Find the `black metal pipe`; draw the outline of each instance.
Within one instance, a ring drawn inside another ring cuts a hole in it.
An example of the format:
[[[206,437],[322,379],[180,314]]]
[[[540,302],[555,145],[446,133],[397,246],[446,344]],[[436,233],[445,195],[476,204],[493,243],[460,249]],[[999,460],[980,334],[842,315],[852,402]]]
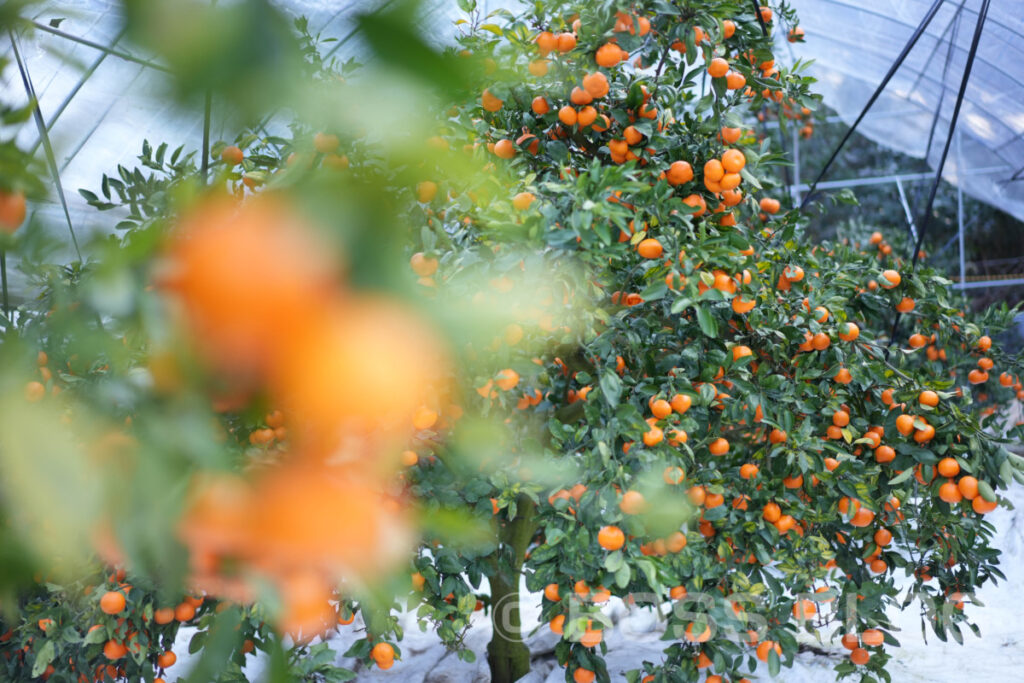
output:
[[[804,209],[811,198],[817,185],[824,177],[837,157],[839,153],[902,64],[938,11],[944,0],[935,0],[899,54],[887,73],[870,98],[859,115],[834,151],[814,182],[810,185],[807,193],[801,203],[800,210]]]

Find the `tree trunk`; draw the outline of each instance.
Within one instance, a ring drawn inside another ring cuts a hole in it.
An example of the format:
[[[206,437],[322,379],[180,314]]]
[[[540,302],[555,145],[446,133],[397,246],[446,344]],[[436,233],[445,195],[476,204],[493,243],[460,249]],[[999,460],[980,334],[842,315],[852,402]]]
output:
[[[527,496],[520,496],[517,502],[517,513],[515,518],[504,523],[499,534],[501,545],[495,555],[494,569],[488,576],[491,590],[493,635],[486,650],[492,683],[513,683],[530,672],[530,651],[522,639],[519,603],[519,588],[526,549],[537,527],[534,517],[536,506]]]

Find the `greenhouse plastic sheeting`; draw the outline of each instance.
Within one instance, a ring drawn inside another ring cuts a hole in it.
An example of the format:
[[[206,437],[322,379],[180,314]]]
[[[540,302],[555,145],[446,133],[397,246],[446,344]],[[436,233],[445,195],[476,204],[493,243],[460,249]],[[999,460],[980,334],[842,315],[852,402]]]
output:
[[[958,121],[960,149],[954,136],[944,170],[944,177],[975,198],[994,205],[1024,220],[1024,0],[995,0],[991,2]],[[819,80],[815,88],[847,124],[853,122],[932,5],[932,0],[791,0],[805,32],[805,44],[788,44],[780,54],[815,60],[807,72]],[[982,2],[978,0],[945,0],[917,43],[857,130],[876,142],[915,157],[926,158],[933,169],[938,166]],[[930,149],[927,142],[938,110],[935,133]],[[777,40],[784,41],[789,27],[780,27]]]
[[[103,173],[116,173],[117,164],[135,168],[144,139],[186,145],[186,149],[201,148],[203,124],[202,114],[174,106],[166,95],[171,84],[165,71],[124,58],[125,54],[160,67],[153,57],[121,37],[124,23],[118,0],[54,0],[29,7],[38,29],[14,37],[35,90],[41,112],[46,122],[72,223],[80,238],[96,231],[109,229],[109,218],[89,207],[78,193],[79,188],[97,190]],[[292,17],[307,16],[311,33],[338,40],[327,44],[324,50],[335,50],[340,58],[358,55],[362,48],[353,27],[356,14],[389,4],[390,0],[277,0],[273,3]],[[11,61],[0,80],[0,87],[8,104],[22,104],[28,101],[9,36],[0,37],[0,53]],[[458,10],[455,2],[427,3],[421,23],[436,35],[450,34]],[[55,236],[67,235],[67,221],[55,190],[47,201],[33,204],[29,209]],[[36,149],[38,158],[45,159],[37,125],[30,121],[19,129],[18,142],[23,148]],[[221,126],[220,103],[214,97],[211,136],[212,141],[233,137],[235,131]],[[71,36],[116,50],[121,56],[72,40]],[[66,37],[47,30],[52,19],[62,19],[57,28]],[[16,289],[21,280],[15,275]]]
[[[72,221],[81,235],[108,224],[105,217],[88,208],[76,190],[97,187],[101,173],[114,171],[118,163],[134,166],[144,138],[199,147],[202,135],[202,116],[173,107],[163,95],[169,85],[164,72],[39,29],[16,38],[32,79],[50,133]],[[1024,219],[1024,52],[1024,1],[996,0],[991,7],[961,116],[962,146],[954,145],[945,168],[945,176],[982,201],[991,202]],[[791,0],[801,17],[807,44],[785,43],[786,26],[777,28],[781,57],[815,59],[809,72],[820,80],[817,88],[846,121],[852,122],[931,4],[922,0]],[[935,140],[927,157],[934,167],[940,154],[981,0],[947,0],[859,130],[880,143],[915,156],[924,157],[935,111],[939,111]],[[32,6],[39,25],[61,17],[60,31],[149,60],[153,57],[119,39],[123,24],[117,0],[56,0]],[[309,17],[311,32],[338,39],[338,55],[345,57],[361,52],[358,35],[352,35],[355,13],[388,4],[389,0],[275,0],[275,4],[291,15]],[[451,35],[458,4],[449,0],[425,2],[423,23],[432,35]],[[49,201],[33,207],[53,230],[60,230],[66,219],[55,195]],[[5,72],[2,86],[8,101],[25,94],[18,71],[12,64]],[[31,123],[20,130],[19,143],[32,148],[38,141],[38,131]],[[213,141],[231,134],[218,125],[218,102],[214,99]],[[479,2],[483,9],[517,4],[511,0]],[[0,39],[0,51],[12,58],[9,40]]]

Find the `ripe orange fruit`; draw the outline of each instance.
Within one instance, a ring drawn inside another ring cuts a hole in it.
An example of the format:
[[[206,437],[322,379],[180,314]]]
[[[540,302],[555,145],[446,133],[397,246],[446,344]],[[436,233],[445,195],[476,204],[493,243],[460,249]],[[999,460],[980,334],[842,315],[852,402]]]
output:
[[[110,660],[117,660],[127,654],[127,648],[123,644],[112,639],[110,639],[105,644],[103,650],[104,655]]]
[[[561,600],[558,584],[550,583],[545,586],[544,593],[545,598],[553,602],[557,602]]]
[[[767,521],[771,523],[777,522],[781,516],[781,510],[778,504],[773,502],[769,502],[763,507],[762,517]]]
[[[890,462],[895,459],[895,450],[891,447],[887,445],[880,445],[875,449],[874,454],[875,460],[880,463],[885,463]]]
[[[751,479],[757,476],[759,472],[759,467],[756,465],[751,463],[747,463],[742,465],[740,469],[740,476],[744,479]]]
[[[897,430],[905,436],[909,436],[914,430],[914,416],[904,414],[897,417],[896,422]]]
[[[672,408],[670,403],[663,399],[658,399],[651,402],[650,405],[651,411],[655,418],[659,419],[663,419],[669,416],[672,412]]]
[[[809,619],[816,615],[818,611],[815,602],[811,600],[803,599],[804,600],[799,600],[792,606],[792,614],[797,620],[804,621]]]
[[[939,491],[939,495],[940,499],[948,503],[953,504],[961,502],[963,497],[957,485],[951,481],[947,481],[940,486]]]
[[[847,633],[842,636],[841,641],[842,646],[847,649],[852,651],[858,648],[860,643],[858,636],[854,633]]]
[[[174,608],[174,613],[175,619],[181,622],[185,622],[194,618],[196,611],[196,607],[186,602],[182,602]]]
[[[990,502],[986,500],[980,495],[977,495],[972,501],[972,507],[975,512],[981,514],[986,514],[996,509],[998,506],[998,502]]]
[[[685,413],[692,406],[692,400],[690,396],[685,394],[676,394],[671,398],[670,405],[672,410],[679,414]]]
[[[494,154],[500,158],[505,159],[511,159],[516,155],[517,151],[513,142],[509,139],[501,139],[494,144]]]
[[[221,159],[230,166],[241,164],[244,159],[244,152],[238,147],[233,145],[223,148],[221,155]]]
[[[786,431],[776,428],[769,433],[768,439],[770,443],[775,444],[784,443],[788,440],[788,435]]]
[[[596,676],[595,672],[581,667],[578,668],[573,671],[573,679],[575,683],[591,683],[595,680]]]
[[[428,180],[418,183],[416,189],[418,201],[422,203],[428,203],[433,200],[437,193],[438,187],[437,183]]]
[[[425,256],[423,252],[416,252],[410,259],[410,265],[414,273],[421,277],[429,277],[434,274],[437,270],[439,263],[436,258],[429,258]]]
[[[914,310],[916,303],[914,299],[910,297],[903,297],[895,306],[896,310],[901,313],[908,313]]]
[[[31,381],[25,384],[24,392],[26,400],[30,402],[37,402],[46,396],[46,389],[45,385],[37,381]]]
[[[385,670],[392,667],[394,660],[394,649],[390,644],[381,642],[374,645],[370,652],[370,656],[374,661],[378,667]]]
[[[624,493],[619,505],[623,513],[628,514],[638,514],[644,511],[646,507],[646,502],[643,495],[639,491],[629,490]]]
[[[987,334],[978,339],[976,346],[977,349],[983,352],[987,352],[991,348],[992,342],[991,338]]]
[[[861,640],[865,646],[874,647],[881,646],[884,642],[884,635],[880,630],[874,629],[866,629],[861,635]]]
[[[568,32],[563,32],[557,36],[557,49],[562,53],[567,53],[576,47],[577,41],[575,34]]]
[[[339,138],[335,135],[319,132],[314,135],[313,141],[315,150],[322,154],[326,154],[334,152],[340,145]]]
[[[158,608],[154,610],[154,620],[156,624],[164,625],[169,623],[175,619],[175,610],[171,607],[166,608]]]
[[[725,76],[729,70],[729,65],[728,61],[721,57],[717,57],[712,59],[707,68],[708,74],[714,78],[717,78]]]
[[[750,312],[756,305],[756,300],[749,300],[745,299],[740,295],[738,295],[733,298],[731,306],[736,313],[741,315]]]
[[[882,272],[880,279],[881,286],[885,289],[892,289],[899,285],[901,281],[901,276],[897,271],[889,269]]]
[[[651,238],[646,238],[637,245],[637,251],[644,259],[659,259],[663,253],[663,248],[661,244],[657,239]]]
[[[858,326],[855,323],[847,322],[840,325],[838,335],[841,340],[846,341],[854,341],[859,337],[860,331]]]
[[[664,435],[663,430],[657,427],[653,427],[643,434],[643,441],[646,446],[651,447],[655,446],[662,442]]]
[[[557,49],[558,44],[557,39],[553,34],[547,31],[544,31],[539,34],[535,40],[542,55],[545,55]]]
[[[520,380],[520,375],[514,370],[509,368],[503,370],[498,374],[498,378],[495,383],[498,387],[504,391],[509,391],[517,386]]]
[[[968,374],[968,381],[972,384],[981,384],[986,382],[989,378],[988,372],[978,369],[972,369]]]
[[[619,64],[625,57],[624,51],[617,44],[609,42],[598,48],[595,54],[595,59],[598,65],[607,68],[611,68]]]
[[[729,149],[721,156],[721,162],[723,167],[727,173],[737,173],[744,168],[746,161],[744,154],[739,149]]]
[[[866,650],[864,648],[858,647],[851,652],[850,659],[855,665],[864,665],[870,660],[870,653]]]
[[[696,633],[694,633],[695,629],[694,630],[695,623],[691,622],[687,626],[685,630],[685,637],[687,641],[700,643],[707,642],[711,636],[710,624],[704,624],[703,629]]]
[[[157,665],[161,668],[165,669],[174,665],[177,660],[176,654],[172,651],[168,650],[160,654],[157,658]]]
[[[779,200],[772,198],[766,198],[761,199],[759,203],[760,210],[767,214],[775,214],[780,210],[781,204]]]
[[[936,468],[940,476],[948,478],[952,478],[958,475],[961,469],[958,462],[953,457],[946,457],[939,461]]]
[[[554,617],[549,623],[549,627],[551,631],[557,634],[561,635],[564,630],[565,614],[559,614]]]
[[[486,111],[493,112],[499,111],[503,105],[503,101],[489,92],[489,90],[485,89],[482,94],[481,101],[482,106]]]
[[[973,500],[979,495],[978,484],[978,480],[972,476],[968,475],[961,478],[957,483],[958,488],[964,499]]]
[[[874,540],[877,545],[883,547],[888,546],[892,539],[892,534],[888,529],[881,528],[876,531],[873,537]]]
[[[598,542],[601,547],[606,550],[613,551],[618,550],[623,547],[625,540],[625,536],[621,529],[613,525],[601,527],[598,534]]]
[[[692,181],[694,176],[692,168],[688,162],[682,160],[678,160],[671,163],[666,173],[666,181],[673,186],[677,186]]]
[[[583,89],[595,99],[603,97],[608,94],[610,87],[607,77],[601,71],[596,71],[585,76],[582,80]]]
[[[100,598],[100,609],[106,614],[111,615],[115,615],[123,611],[126,605],[126,599],[124,593],[117,591],[108,591]]]
[[[936,392],[929,390],[925,390],[919,393],[919,403],[925,406],[936,407],[939,402],[939,397]]]
[[[861,506],[856,512],[850,520],[850,524],[855,527],[860,527],[858,528],[869,526],[875,518],[875,513]]]
[[[531,107],[533,112],[538,116],[542,116],[550,110],[550,106],[547,101],[543,96],[537,96],[532,100]]]
[[[513,197],[512,204],[514,209],[521,211],[528,209],[536,197],[531,192],[520,192]]]
[[[728,453],[730,444],[728,440],[722,437],[718,437],[711,442],[708,447],[711,454],[717,456],[721,456]]]
[[[592,648],[601,643],[603,636],[603,632],[597,629],[593,629],[588,627],[580,638],[579,643],[585,647]]]
[[[663,480],[670,485],[678,485],[684,480],[685,474],[681,467],[674,466],[668,466],[663,473]]]
[[[9,234],[13,234],[24,222],[27,210],[25,196],[22,192],[18,191],[11,192],[0,190],[0,230]]]
[[[753,354],[752,350],[748,346],[744,345],[737,345],[732,348],[732,353],[733,361],[736,362],[742,358],[752,356]]]
[[[756,654],[758,659],[763,662],[768,662],[770,651],[774,649],[777,655],[781,657],[782,653],[781,647],[778,643],[769,640],[765,640],[758,645],[756,649]]]

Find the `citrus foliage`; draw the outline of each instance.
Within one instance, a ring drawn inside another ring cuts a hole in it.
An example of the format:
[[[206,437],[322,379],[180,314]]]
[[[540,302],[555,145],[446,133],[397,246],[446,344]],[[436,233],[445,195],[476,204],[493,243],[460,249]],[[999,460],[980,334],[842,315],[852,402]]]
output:
[[[421,247],[440,264],[427,285],[457,286],[460,272],[483,259],[510,278],[520,263],[506,254],[523,240],[551,263],[583,263],[586,285],[556,289],[555,298],[600,302],[581,327],[529,326],[525,334],[561,346],[555,357],[516,352],[508,339],[508,370],[496,365],[475,384],[487,410],[511,416],[507,448],[525,458],[535,448],[564,465],[558,483],[517,481],[502,470],[481,481],[437,459],[412,467],[413,490],[441,506],[461,502],[495,518],[501,544],[488,556],[433,548],[415,564],[441,635],[455,643],[481,573],[506,588],[522,570],[532,591],[544,591],[544,618],[564,637],[556,651],[570,678],[608,680],[600,655],[608,595],[642,595],[681,606],[669,613],[665,661],[644,663],[643,674],[697,681],[704,669],[734,681],[762,660],[773,670],[793,659],[802,622],[826,636],[850,631],[851,660],[837,665],[837,673],[886,677],[887,607],[897,603],[895,575],[915,577],[908,596],[926,602],[935,632],[960,638],[962,596],[999,573],[984,514],[998,505],[995,491],[1019,476],[1020,461],[984,430],[995,407],[980,411],[979,401],[1009,401],[1020,388],[1014,359],[994,358],[988,335],[1009,323],[1006,310],[967,320],[943,277],[923,267],[913,272],[893,249],[805,243],[796,212],[781,213],[772,168],[780,159],[750,128],[750,111],[815,107],[806,79],[773,63],[772,42],[748,7],[727,2],[687,5],[554,2],[495,26],[473,18],[461,43],[467,55],[485,56],[485,72],[472,99],[447,111],[442,137],[450,148],[487,152],[512,183],[488,176],[472,186],[448,185],[420,198],[429,226],[457,244],[451,249],[426,240]],[[489,652],[500,681],[522,674],[497,647]],[[791,13],[764,11],[769,31],[796,23]],[[905,314],[891,344],[889,334],[897,310]],[[546,434],[535,432],[536,419],[546,420]],[[1003,381],[987,372],[997,362]]]
[[[836,672],[884,679],[891,634],[885,608],[919,598],[939,636],[960,638],[965,596],[1000,573],[985,515],[1023,468],[996,437],[998,408],[1020,392],[1018,361],[1000,354],[989,338],[1011,319],[1004,309],[968,318],[939,273],[909,265],[883,241],[807,244],[796,211],[783,211],[775,166],[785,161],[755,132],[758,115],[806,118],[816,104],[809,78],[773,62],[773,34],[800,35],[792,12],[729,1],[631,4],[551,1],[516,17],[504,11],[483,18],[469,1],[458,49],[437,55],[396,13],[365,19],[367,43],[381,51],[399,37],[410,49],[394,65],[442,91],[415,117],[424,135],[363,136],[346,109],[332,117],[310,106],[283,137],[254,129],[212,147],[208,179],[184,150],[145,145],[138,169],[122,169],[82,195],[99,209],[119,211],[118,236],[96,245],[92,262],[59,268],[18,244],[42,294],[4,344],[8,357],[35,376],[17,392],[104,454],[98,472],[71,470],[81,495],[79,539],[110,565],[131,562],[131,576],[107,568],[45,583],[15,582],[22,614],[0,636],[10,675],[151,678],[173,664],[165,655],[181,623],[200,626],[192,645],[212,678],[243,680],[241,664],[255,648],[270,653],[273,671],[305,679],[348,680],[324,644],[308,646],[307,636],[350,624],[357,609],[370,632],[346,653],[388,669],[401,657],[396,606],[408,605],[466,660],[462,640],[475,610],[489,609],[498,628],[487,654],[496,682],[525,674],[530,656],[516,636],[520,579],[539,593],[568,681],[606,681],[603,605],[614,595],[668,613],[664,661],[636,663],[629,680],[739,680],[762,660],[772,672],[793,660],[800,628],[839,637],[852,654]],[[301,83],[352,105],[364,93],[344,87],[354,67],[326,60],[300,21]],[[412,498],[423,543],[407,574],[393,582],[380,575],[411,525],[401,510]],[[396,300],[410,290],[419,310],[449,333],[448,347]],[[358,456],[339,482],[326,462],[339,453]],[[203,198],[205,183],[245,201]],[[18,528],[36,529],[47,516],[32,509]],[[898,594],[895,577],[911,577],[908,593]],[[280,634],[300,636],[287,653]]]

